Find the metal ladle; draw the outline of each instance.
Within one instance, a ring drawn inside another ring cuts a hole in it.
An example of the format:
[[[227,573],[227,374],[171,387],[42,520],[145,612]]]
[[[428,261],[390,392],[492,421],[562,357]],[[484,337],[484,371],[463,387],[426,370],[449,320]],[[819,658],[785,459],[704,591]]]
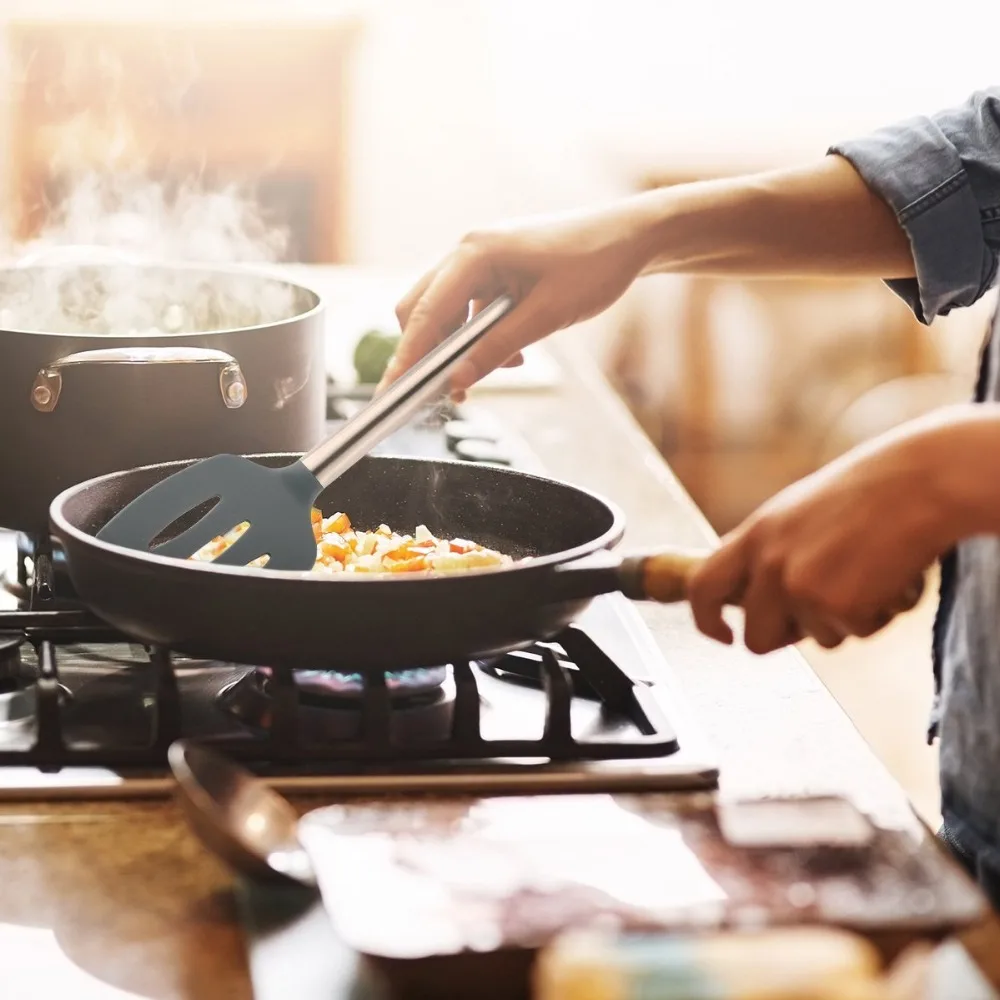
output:
[[[173,743],[168,749],[168,761],[177,783],[178,798],[185,816],[198,837],[210,851],[227,862],[236,870],[255,879],[314,888],[317,884],[314,870],[308,855],[297,837],[298,816],[290,803],[249,772],[223,757],[193,742],[181,740]]]

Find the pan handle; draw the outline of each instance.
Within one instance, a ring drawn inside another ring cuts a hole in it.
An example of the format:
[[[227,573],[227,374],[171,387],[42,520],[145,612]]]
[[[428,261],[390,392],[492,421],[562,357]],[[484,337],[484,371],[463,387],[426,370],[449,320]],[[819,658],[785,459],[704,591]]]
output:
[[[621,592],[630,599],[670,603],[687,601],[690,580],[706,561],[709,553],[675,548],[665,549],[624,557],[617,572]],[[925,589],[926,579],[922,574],[885,613],[887,622],[897,614],[911,610],[919,601]],[[731,602],[737,604],[742,602],[742,594]]]
[[[707,558],[706,552],[674,548],[664,548],[659,550],[623,557],[618,573],[621,592],[631,600],[645,600],[668,604],[686,601],[688,597],[688,583]]]
[[[665,548],[622,557],[605,550],[556,566],[559,594],[567,599],[591,597],[620,590],[630,600],[675,603],[687,600],[688,582],[707,557],[707,552],[675,548]]]

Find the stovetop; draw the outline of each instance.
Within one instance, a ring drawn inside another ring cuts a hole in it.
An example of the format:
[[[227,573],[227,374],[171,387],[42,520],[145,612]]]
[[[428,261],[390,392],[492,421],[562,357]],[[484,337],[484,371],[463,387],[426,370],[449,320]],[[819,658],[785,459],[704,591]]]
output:
[[[0,567],[5,567],[6,588],[0,593],[0,797],[113,796],[162,795],[170,790],[165,751],[179,737],[205,741],[239,760],[279,789],[365,794],[392,790],[557,790],[583,786],[607,790],[713,786],[718,774],[669,677],[669,669],[636,609],[619,594],[598,598],[573,626],[552,641],[494,660],[388,673],[384,683],[365,682],[360,676],[323,670],[293,671],[192,659],[136,644],[104,625],[76,602],[58,550],[49,552],[49,542],[6,533],[0,535]],[[543,471],[523,441],[471,409],[447,406],[404,428],[379,448],[382,453],[458,458]],[[344,420],[365,401],[331,392],[330,421]]]

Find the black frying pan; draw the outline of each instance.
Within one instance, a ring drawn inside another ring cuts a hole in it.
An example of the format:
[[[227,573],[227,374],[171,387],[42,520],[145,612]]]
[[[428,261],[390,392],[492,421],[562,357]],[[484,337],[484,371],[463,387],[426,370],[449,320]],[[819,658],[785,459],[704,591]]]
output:
[[[438,460],[368,456],[322,493],[317,504],[326,515],[344,510],[359,529],[373,529],[383,522],[405,534],[422,522],[439,537],[468,537],[517,558],[533,556],[529,564],[436,576],[325,576],[177,560],[100,542],[94,534],[116,512],[155,482],[190,463],[165,463],[98,477],[62,492],[49,508],[52,531],[64,548],[69,574],[79,597],[99,617],[139,641],[198,656],[249,664],[370,671],[437,665],[495,655],[556,636],[598,594],[620,590],[633,599],[684,600],[687,578],[700,559],[675,550],[621,560],[607,550],[621,541],[624,515],[605,499],[568,484],[500,468]],[[299,455],[257,455],[254,460],[277,466],[293,462]],[[188,526],[181,520],[172,533]]]

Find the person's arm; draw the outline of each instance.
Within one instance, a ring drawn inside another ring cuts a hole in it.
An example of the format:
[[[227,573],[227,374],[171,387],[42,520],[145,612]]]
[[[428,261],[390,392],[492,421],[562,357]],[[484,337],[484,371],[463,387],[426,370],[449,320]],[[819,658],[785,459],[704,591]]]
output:
[[[745,613],[744,641],[751,651],[764,654],[808,635],[831,648],[850,635],[869,636],[883,627],[897,614],[913,606],[920,594],[923,575],[939,556],[965,537],[1000,534],[1000,403],[951,406],[906,423],[855,448],[833,462],[774,495],[724,538],[689,584],[689,596],[696,623],[705,634],[729,643],[733,635],[721,612],[726,604],[741,604]]]
[[[921,436],[929,490],[938,496],[937,506],[946,513],[941,527],[946,548],[966,538],[981,535],[1000,535],[1000,404],[991,402],[942,408],[903,426],[903,434],[910,426]]]
[[[650,246],[656,252],[646,270],[744,275],[873,274],[885,279],[924,322],[976,301],[995,281],[1000,250],[1000,87],[976,93],[958,108],[896,123],[859,138],[834,145],[823,162],[809,166],[655,192],[648,203]]]
[[[461,391],[503,363],[516,363],[520,349],[553,332],[598,314],[618,299],[639,275],[659,271],[752,275],[869,275],[883,278],[924,323],[979,299],[995,280],[1000,249],[1000,88],[976,94],[960,107],[931,117],[914,118],[835,146],[812,165],[734,179],[688,184],[635,196],[598,209],[532,220],[470,234],[403,297],[396,310],[403,334],[399,350],[382,383],[393,380],[465,320],[469,311],[503,292],[512,295],[517,303],[467,358],[452,384]]]
[[[643,273],[669,272],[741,276],[795,277],[833,274],[883,277],[912,277],[915,273],[913,258],[905,231],[886,202],[872,192],[854,167],[845,159],[831,155],[805,166],[732,178],[681,185],[639,195],[631,204],[647,253]]]
[[[905,277],[915,274],[907,236],[887,204],[873,194],[854,168],[843,158],[827,155],[809,166],[719,181],[691,183],[629,197],[599,208],[542,217],[470,234],[446,257],[413,286],[396,308],[404,336],[382,382],[382,387],[401,374],[467,318],[471,301],[475,310],[500,293],[512,294],[517,305],[470,354],[452,384],[462,391],[538,339],[600,313],[618,299],[639,276],[662,271],[742,275],[795,276],[838,274]]]

